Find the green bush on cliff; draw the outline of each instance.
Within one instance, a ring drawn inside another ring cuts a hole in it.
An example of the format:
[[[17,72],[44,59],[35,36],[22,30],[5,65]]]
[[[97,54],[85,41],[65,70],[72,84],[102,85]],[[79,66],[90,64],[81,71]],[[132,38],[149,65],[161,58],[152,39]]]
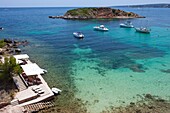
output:
[[[0,75],[0,79],[4,79],[8,80],[12,78],[13,74],[19,74],[23,71],[22,70],[18,64],[16,64],[16,59],[14,57],[10,57],[10,58],[5,57],[4,62],[5,63],[1,63],[0,68],[1,72]]]
[[[0,40],[0,48],[4,47],[6,44],[7,43],[3,41],[5,40]]]

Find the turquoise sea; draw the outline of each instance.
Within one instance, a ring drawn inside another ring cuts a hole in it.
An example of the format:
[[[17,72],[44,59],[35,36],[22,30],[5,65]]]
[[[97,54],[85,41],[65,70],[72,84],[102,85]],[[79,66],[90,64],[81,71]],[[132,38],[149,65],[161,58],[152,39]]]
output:
[[[49,19],[48,16],[53,15],[63,15],[68,10],[73,8],[0,8],[0,26],[6,28],[2,31],[0,31],[0,38],[10,38],[22,40],[27,40],[31,43],[27,46],[22,48],[23,52],[28,54],[33,62],[34,61],[43,68],[47,69],[48,73],[44,77],[51,87],[55,86],[63,90],[60,96],[62,98],[63,94],[66,98],[68,92],[74,92],[75,98],[81,99],[90,113],[98,113],[112,106],[123,106],[127,105],[131,102],[137,102],[141,98],[137,95],[150,94],[155,95],[165,99],[170,100],[170,15],[170,9],[166,8],[146,8],[142,9],[136,8],[119,8],[128,11],[132,11],[147,18],[130,19],[136,27],[144,26],[148,27],[152,30],[150,34],[144,34],[138,33],[133,29],[120,28],[119,24],[128,20],[126,19],[100,20],[75,20],[53,19]],[[98,24],[103,24],[110,29],[109,32],[98,32],[93,30],[93,26],[100,25]],[[82,40],[78,40],[71,35],[75,31],[82,31],[86,37]]]

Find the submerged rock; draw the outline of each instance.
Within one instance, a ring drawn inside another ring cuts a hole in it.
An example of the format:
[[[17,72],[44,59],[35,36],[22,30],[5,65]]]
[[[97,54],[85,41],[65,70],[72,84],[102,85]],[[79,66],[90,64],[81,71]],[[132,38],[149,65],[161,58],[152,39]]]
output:
[[[151,94],[147,94],[146,93],[145,98],[153,100],[154,98]]]
[[[144,66],[141,64],[136,63],[135,61],[126,56],[122,55],[122,56],[115,57],[114,61],[113,62],[112,68],[114,69],[123,68],[128,68],[134,72],[145,72],[146,67],[145,69]]]
[[[144,100],[143,101],[139,101],[135,103],[133,102],[132,102],[128,105],[124,107],[117,107],[109,109],[108,109],[102,112],[103,113],[170,113],[170,105],[169,101],[165,100],[164,100],[160,98],[161,101],[160,102],[158,97],[158,100],[156,97],[158,96],[154,96],[150,94],[146,94],[144,97]]]
[[[170,69],[165,70],[161,69],[160,71],[166,73],[170,73]]]
[[[143,65],[141,64],[133,64],[129,66],[129,70],[130,69],[134,72],[145,72],[143,69]]]

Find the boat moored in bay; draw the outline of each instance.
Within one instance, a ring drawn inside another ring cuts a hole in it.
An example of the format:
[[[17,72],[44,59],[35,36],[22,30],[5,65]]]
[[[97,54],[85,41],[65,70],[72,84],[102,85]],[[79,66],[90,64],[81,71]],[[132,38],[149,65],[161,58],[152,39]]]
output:
[[[106,31],[110,30],[103,25],[99,25],[101,26],[96,26],[95,25],[94,30],[101,31]]]
[[[126,21],[128,22],[122,23],[121,22],[120,27],[129,28],[133,28],[134,27],[131,21]]]
[[[59,94],[62,90],[61,90],[57,88],[52,88],[51,90],[55,95]]]
[[[0,26],[0,30],[3,30],[5,28],[1,27]]]
[[[74,37],[79,38],[84,38],[84,34],[81,32],[73,32]]]
[[[135,28],[136,32],[144,33],[149,34],[151,30],[147,28],[143,27],[139,27],[141,28]]]

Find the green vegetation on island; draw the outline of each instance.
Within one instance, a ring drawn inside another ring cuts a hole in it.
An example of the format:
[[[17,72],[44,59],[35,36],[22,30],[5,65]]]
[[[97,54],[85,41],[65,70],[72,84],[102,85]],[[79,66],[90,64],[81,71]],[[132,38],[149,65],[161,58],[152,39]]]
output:
[[[67,11],[68,12],[64,15],[68,15],[69,14],[73,16],[85,16],[96,15],[94,14],[90,14],[91,12],[96,11],[97,11],[97,8],[81,8],[77,9],[74,9]]]
[[[56,18],[71,19],[107,19],[122,18],[144,18],[144,17],[132,12],[128,12],[118,9],[114,9],[107,7],[94,8],[96,7],[92,8],[79,8],[70,10],[65,13],[64,16],[49,16],[49,18]]]

